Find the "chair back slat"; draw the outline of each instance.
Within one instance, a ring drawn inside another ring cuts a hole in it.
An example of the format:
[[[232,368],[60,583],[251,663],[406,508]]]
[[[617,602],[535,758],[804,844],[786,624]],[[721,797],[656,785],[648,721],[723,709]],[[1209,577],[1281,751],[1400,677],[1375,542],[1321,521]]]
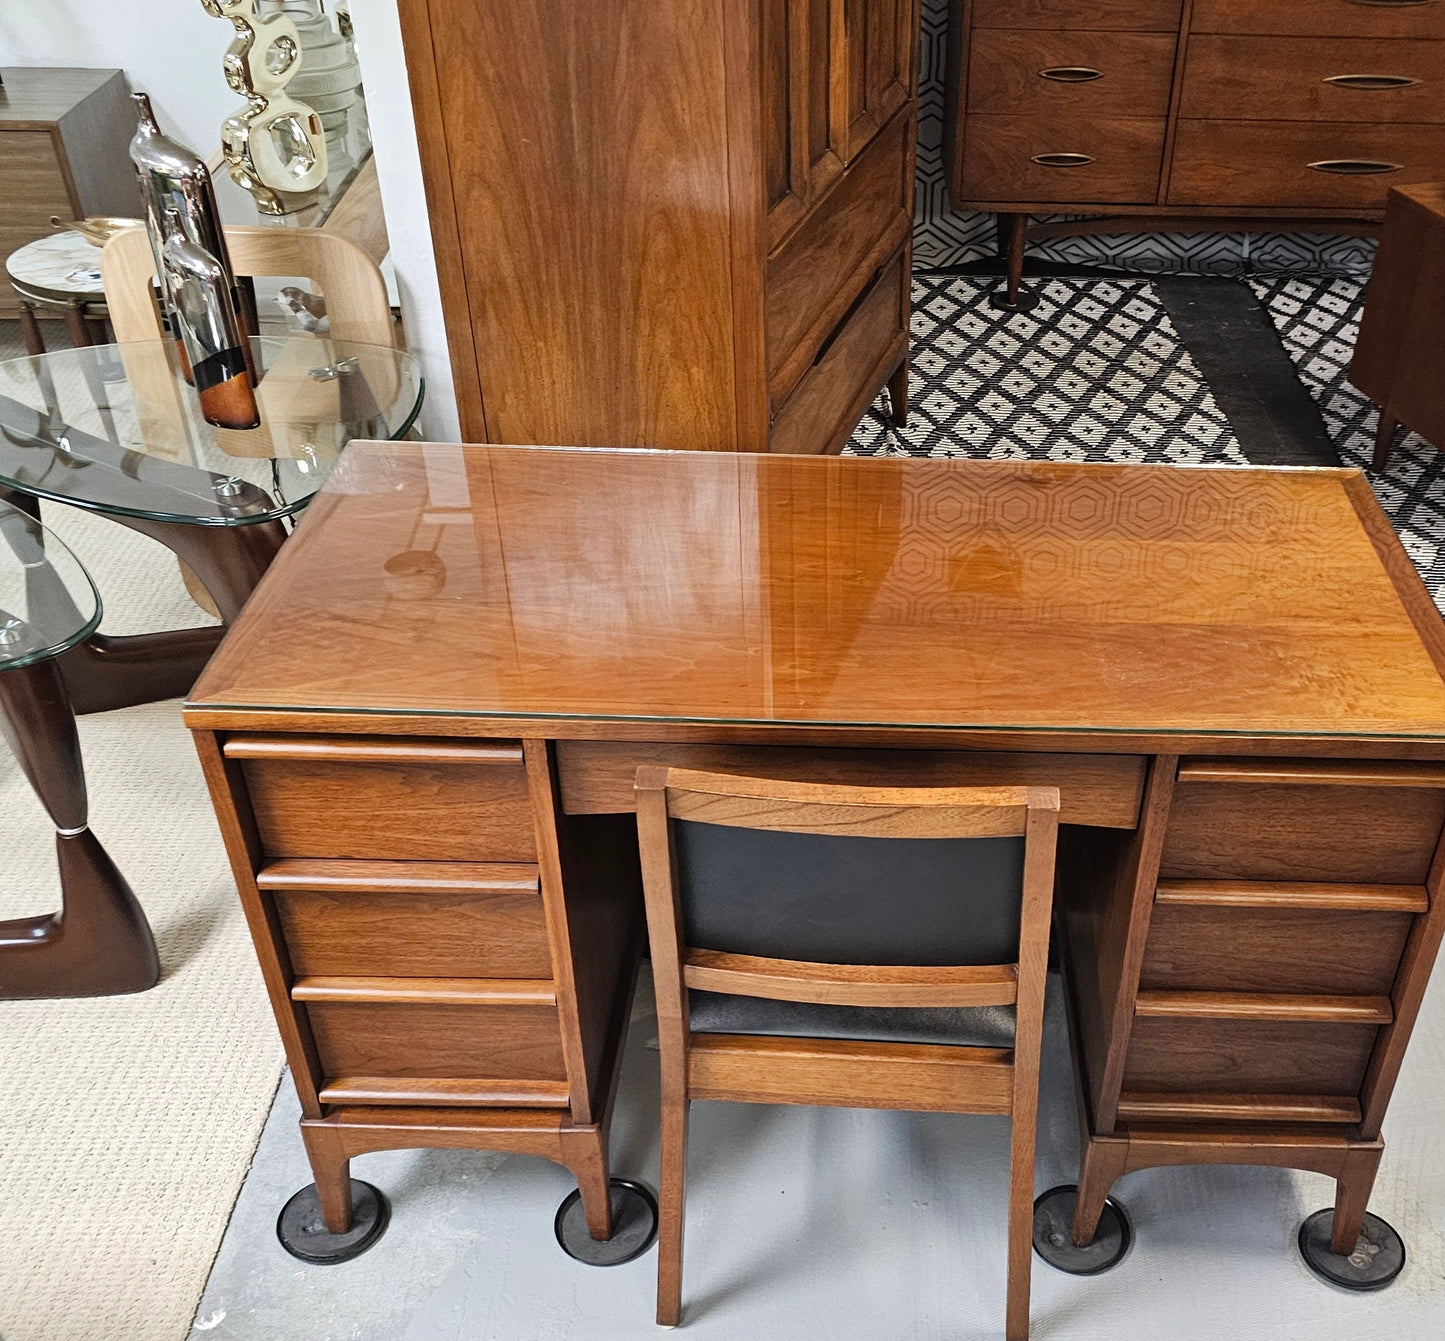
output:
[[[938,1007],[1011,1005],[1018,999],[1016,969],[1006,965],[940,967],[845,965],[774,959],[690,949],[683,963],[683,985],[700,990],[762,997],[774,1000],[866,1007]]]

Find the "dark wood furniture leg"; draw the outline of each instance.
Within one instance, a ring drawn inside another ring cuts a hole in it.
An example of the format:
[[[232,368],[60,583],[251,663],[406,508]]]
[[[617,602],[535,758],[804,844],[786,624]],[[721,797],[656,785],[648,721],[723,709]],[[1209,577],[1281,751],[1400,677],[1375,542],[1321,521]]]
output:
[[[159,980],[159,963],[152,933],[134,893],[87,825],[87,800],[81,754],[69,697],[56,661],[46,661],[0,672],[0,730],[55,825],[63,904],[58,913],[0,923],[0,999],[111,995],[146,990]]]
[[[1377,470],[1384,469],[1387,465],[1395,436],[1399,427],[1399,421],[1390,415],[1387,409],[1382,405],[1379,410],[1372,462],[1372,468]]]
[[[34,305],[22,299],[19,306],[19,320],[27,354],[33,356],[43,355],[47,350],[36,318]]]
[[[89,347],[92,343],[92,333],[82,313],[78,307],[71,306],[66,309],[67,328],[72,344],[77,348]]]
[[[1006,287],[1003,293],[996,291],[989,296],[993,307],[1008,311],[1027,311],[1037,303],[1036,296],[1020,291],[1029,215],[1021,213],[998,215],[998,225],[1000,241],[1007,235],[1006,266]]]
[[[891,414],[896,426],[905,427],[907,423],[909,406],[908,397],[909,371],[909,359],[906,352],[903,360],[888,382]]]

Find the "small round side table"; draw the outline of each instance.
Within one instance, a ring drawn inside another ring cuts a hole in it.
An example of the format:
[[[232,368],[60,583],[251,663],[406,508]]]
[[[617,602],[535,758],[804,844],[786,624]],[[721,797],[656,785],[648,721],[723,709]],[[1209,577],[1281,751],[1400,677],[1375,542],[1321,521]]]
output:
[[[20,320],[27,353],[37,355],[47,352],[34,311],[38,308],[64,312],[72,342],[77,348],[105,342],[108,313],[99,270],[100,249],[76,231],[66,229],[20,247],[5,260],[7,276],[20,301]]]

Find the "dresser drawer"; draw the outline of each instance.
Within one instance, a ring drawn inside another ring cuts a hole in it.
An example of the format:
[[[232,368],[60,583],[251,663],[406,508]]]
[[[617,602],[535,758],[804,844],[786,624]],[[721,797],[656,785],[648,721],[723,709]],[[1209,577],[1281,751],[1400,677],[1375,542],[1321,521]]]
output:
[[[1404,943],[1415,917],[1412,913],[1313,908],[1245,907],[1208,907],[1163,901],[1153,907],[1140,984],[1142,989],[1224,992],[1389,996],[1394,983]]]
[[[291,859],[272,863],[257,874],[257,885],[273,896],[294,974],[327,976],[550,979],[552,967],[537,870],[535,866],[438,862],[337,862]]]
[[[905,114],[895,118],[779,248],[767,264],[765,287],[765,319],[770,398],[775,407],[801,377],[871,276],[875,267],[903,240],[912,224],[908,213],[911,119]]]
[[[1231,32],[1282,35],[1405,38],[1445,38],[1445,0],[1293,0],[1195,0],[1189,28],[1193,34]]]
[[[975,115],[966,118],[962,184],[964,201],[1018,203],[1036,201],[1094,203],[1152,203],[1156,198],[1166,121],[1159,119],[1069,117],[1047,122],[1031,117]]]
[[[882,266],[778,412],[770,430],[769,451],[779,453],[808,453],[828,450],[839,435],[850,432],[863,408],[858,402],[871,397],[881,376],[886,374],[889,351],[898,351],[907,334],[907,276],[904,266],[905,251],[901,248]]]
[[[0,203],[0,235],[5,236],[8,251],[53,232],[50,218],[56,214],[68,219],[72,208],[71,199],[57,154],[57,142],[48,131],[0,131],[0,179],[6,188]]]
[[[1131,117],[1165,117],[1168,111],[1176,44],[1174,35],[1159,33],[1114,33],[1047,30],[1027,31],[998,29],[976,31],[970,43],[967,107],[970,113]]]
[[[1391,186],[1438,179],[1445,170],[1445,127],[1409,124],[1349,124],[1340,122],[1180,120],[1168,193],[1168,204],[1259,207],[1284,206],[1382,211]],[[1346,171],[1309,165],[1368,165],[1369,171]]]
[[[1274,783],[1187,782],[1182,779],[1176,786],[1165,837],[1160,872],[1161,878],[1242,879],[1423,885],[1445,817],[1445,790],[1397,786],[1298,785]]]
[[[1162,1094],[1214,1093],[1280,1095],[1357,1096],[1378,1033],[1379,1025],[1244,1019],[1197,1019],[1136,1017],[1132,1023],[1123,1083],[1125,1091]]]
[[[536,857],[532,815],[520,746],[515,742],[484,742],[397,738],[236,735],[225,740],[224,754],[240,763],[263,846],[271,857],[287,857],[532,862]]]
[[[1182,118],[1302,121],[1445,123],[1445,41],[1375,41],[1329,38],[1198,35],[1189,43],[1180,110]]]
[[[305,1002],[323,1073],[329,1082],[412,1078],[423,1080],[565,1081],[560,1025],[555,1005],[476,1005],[319,1001]]]
[[[971,21],[973,29],[1061,29],[1177,32],[1180,20],[1181,0],[974,0]]]

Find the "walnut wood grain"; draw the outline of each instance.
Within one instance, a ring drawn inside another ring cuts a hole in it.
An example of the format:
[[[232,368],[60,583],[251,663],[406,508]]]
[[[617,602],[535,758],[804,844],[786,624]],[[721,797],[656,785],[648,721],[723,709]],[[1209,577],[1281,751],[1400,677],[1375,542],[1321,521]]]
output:
[[[453,741],[422,738],[383,738],[363,739],[298,735],[280,736],[259,736],[242,733],[228,736],[222,749],[227,758],[349,763],[399,763],[508,765],[519,768],[523,762],[522,746],[516,742]]]
[[[1217,758],[1213,759],[1189,759],[1181,762],[1178,778],[1181,783],[1239,783],[1256,785],[1271,784],[1378,787],[1445,788],[1445,765],[1424,763],[1413,764],[1307,759],[1277,759]]]
[[[1362,996],[1289,994],[1280,992],[1256,992],[1152,990],[1137,993],[1135,1008],[1136,1017],[1183,1019],[1222,1019],[1387,1024],[1394,1018],[1389,996]]]
[[[980,29],[971,37],[967,111],[973,114],[1163,118],[1168,112],[1176,42],[1172,33]],[[1067,70],[1071,67],[1094,71],[1094,77],[1076,81],[1046,77],[1045,71]]]
[[[1179,26],[1180,0],[972,0],[972,23],[976,28],[1110,30],[1176,32]]]
[[[1003,785],[1055,785],[1061,796],[1060,823],[1133,829],[1137,822],[1146,763],[1142,756],[995,753],[978,751],[930,751],[801,750],[762,745],[748,747],[563,740],[557,743],[557,763],[564,808],[570,813],[617,813],[635,810],[635,778],[639,764],[660,763],[688,769],[809,781],[825,775],[830,781],[852,785],[948,787]]]
[[[1046,115],[970,115],[965,124],[961,174],[956,183],[956,194],[964,200],[981,202],[1021,200],[1056,201],[1072,204],[1153,201],[1158,185],[1166,125],[1164,117],[1084,116],[1056,110]],[[1081,159],[1077,166],[1052,166],[1038,161],[1041,156],[1071,154]]]
[[[1361,911],[1347,904],[1343,910],[1309,905],[1262,905],[1239,902],[1196,905],[1156,900],[1140,980],[1147,989],[1378,995],[1391,992],[1402,952],[1414,918],[1412,911]]]
[[[1190,37],[1179,115],[1184,118],[1276,121],[1346,121],[1439,123],[1445,120],[1445,48],[1439,41],[1371,40],[1348,37],[1289,37],[1195,33]],[[1330,81],[1336,77],[1354,75],[1399,76],[1410,82],[1398,87],[1358,88]]]
[[[285,893],[302,891],[324,893],[341,892],[416,895],[536,895],[539,887],[537,868],[529,864],[448,862],[321,860],[291,858],[268,862],[255,875],[259,888]]]
[[[1391,912],[1425,912],[1429,906],[1429,895],[1423,886],[1407,885],[1332,884],[1304,882],[1183,880],[1159,880],[1156,892],[1156,903],[1204,908],[1249,908],[1256,909]]]
[[[294,981],[291,990],[292,1000],[311,1002],[411,1004],[556,1007],[556,988],[550,980],[523,980],[372,976],[333,976],[301,976]]]
[[[1401,5],[1362,3],[1355,0],[1321,3],[1317,0],[1273,0],[1266,6],[1251,0],[1196,0],[1192,27],[1196,33],[1252,33],[1273,35],[1342,36],[1365,38],[1445,38],[1445,7],[1435,0],[1419,4]]]
[[[1356,1123],[1360,1118],[1360,1105],[1355,1098],[1322,1095],[1216,1094],[1204,1095],[1158,1094],[1127,1092],[1120,1096],[1118,1109],[1120,1120],[1132,1124],[1144,1122],[1205,1122],[1218,1121],[1302,1123]],[[1226,1147],[1236,1158],[1219,1162],[1244,1162],[1240,1142],[1233,1142]],[[1187,1162],[1208,1162],[1191,1150]],[[1258,1144],[1258,1137],[1243,1137],[1252,1147]],[[1290,1167],[1300,1167],[1292,1161],[1298,1156],[1290,1151]]]
[[[378,1076],[340,1076],[328,1080],[321,1092],[323,1102],[330,1104],[380,1105],[437,1105],[558,1108],[566,1108],[569,1088],[565,1082],[500,1080],[481,1078],[429,1078]],[[406,1145],[430,1145],[435,1142],[415,1139],[419,1133],[411,1132]],[[477,1119],[469,1113],[464,1120],[469,1129],[477,1125]],[[483,1140],[479,1144],[491,1149],[491,1142]]]
[[[967,966],[940,968],[893,966],[883,970],[873,966],[810,963],[695,949],[689,950],[683,963],[683,982],[689,988],[762,997],[769,999],[818,1002],[828,1004],[887,1007],[946,1007],[1014,1004],[1018,995],[1018,974],[1013,966]]]

